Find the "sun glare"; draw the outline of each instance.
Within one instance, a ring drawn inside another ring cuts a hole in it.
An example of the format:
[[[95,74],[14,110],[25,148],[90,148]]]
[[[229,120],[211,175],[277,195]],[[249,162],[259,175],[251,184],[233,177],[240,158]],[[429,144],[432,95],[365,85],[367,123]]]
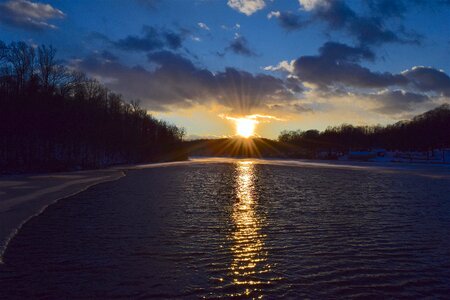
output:
[[[254,136],[258,136],[255,132],[257,125],[261,123],[268,123],[274,120],[279,121],[283,121],[283,119],[280,119],[274,116],[255,114],[238,117],[228,116],[224,114],[220,114],[219,117],[233,122],[235,126],[235,132],[236,136],[239,136],[244,138],[248,138]]]
[[[254,135],[255,133],[255,128],[258,121],[253,119],[245,118],[237,118],[236,120],[235,118],[236,128],[236,134],[242,137],[247,138]]]

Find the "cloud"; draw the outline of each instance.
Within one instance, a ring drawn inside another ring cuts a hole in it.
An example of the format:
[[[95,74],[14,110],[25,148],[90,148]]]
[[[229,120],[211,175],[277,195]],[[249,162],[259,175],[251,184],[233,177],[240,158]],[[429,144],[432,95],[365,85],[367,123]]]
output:
[[[310,11],[319,7],[327,7],[329,4],[330,3],[326,0],[299,0],[299,3],[302,8],[307,11]]]
[[[49,4],[38,3],[25,0],[11,0],[0,4],[0,23],[11,26],[30,30],[34,30],[57,29],[55,25],[49,23],[49,20],[54,19],[61,19],[65,17],[65,14],[60,10],[53,7]]]
[[[275,112],[279,112],[284,113],[288,112],[289,113],[299,114],[312,113],[313,109],[307,105],[303,104],[295,103],[291,103],[293,104],[279,104],[271,105],[270,107],[270,111]]]
[[[218,104],[228,109],[228,113],[239,115],[249,115],[256,112],[298,114],[302,114],[317,110],[317,99],[327,99],[325,105],[342,104],[343,99],[353,99],[358,107],[387,116],[399,116],[403,113],[427,107],[450,92],[450,77],[442,71],[427,67],[417,66],[398,74],[386,72],[375,72],[359,64],[376,59],[374,53],[368,48],[329,42],[320,47],[318,55],[302,56],[295,60],[281,62],[277,65],[263,68],[267,71],[282,72],[280,77],[262,74],[255,74],[234,68],[226,68],[222,71],[214,72],[199,66],[186,56],[166,50],[149,52],[147,56],[150,67],[124,65],[118,58],[106,51],[96,53],[72,62],[72,66],[103,82],[112,90],[124,94],[127,99],[141,99],[146,108],[155,111],[165,111],[202,105]]]
[[[295,112],[304,113],[313,112],[313,109],[305,105],[299,104],[292,104],[290,107],[294,109]]]
[[[300,95],[298,99],[312,99],[315,104],[318,98],[329,99],[352,99],[359,100],[366,110],[370,110],[386,115],[401,115],[401,113],[414,111],[418,108],[428,108],[439,99],[450,99],[450,76],[443,71],[431,67],[417,66],[399,73],[381,72],[376,72],[361,64],[375,60],[375,53],[369,48],[361,46],[351,46],[336,42],[327,42],[320,47],[317,55],[306,55],[290,61],[284,60],[275,65],[271,65],[263,68],[265,71],[280,72],[286,76],[284,85],[292,94]],[[292,103],[275,103],[270,107],[274,109],[294,111]],[[366,107],[371,103],[372,107]]]
[[[288,30],[293,30],[302,28],[307,26],[310,23],[308,21],[302,20],[300,16],[294,13],[290,12],[271,11],[267,16],[269,19],[274,18],[276,18],[281,26],[285,29]]]
[[[285,84],[288,89],[294,93],[300,93],[304,91],[304,86],[302,82],[298,79],[298,77],[290,75],[285,80]]]
[[[317,85],[320,87],[335,87],[341,83],[346,88],[385,88],[399,86],[420,92],[433,93],[450,98],[450,76],[443,71],[435,69],[431,67],[419,66],[415,66],[410,69],[397,74],[386,72],[374,72],[367,68],[358,64],[363,61],[373,61],[376,55],[369,49],[365,47],[354,47],[335,42],[326,42],[319,50],[319,54],[314,56],[303,56],[292,62],[282,61],[276,66],[270,66],[263,69],[270,71],[288,71],[292,74],[296,75],[300,80]]]
[[[362,60],[368,60],[372,61],[375,59],[375,55],[369,48],[365,47],[352,47],[345,44],[334,42],[327,42],[319,49],[319,53],[328,60],[339,61],[345,61],[358,62]]]
[[[320,20],[328,24],[328,28],[332,30],[344,30],[357,39],[362,44],[380,44],[389,42],[412,43],[418,43],[419,41],[416,36],[411,37],[404,32],[397,30],[397,33],[391,30],[386,28],[384,22],[385,18],[369,16],[362,16],[357,13],[342,0],[327,0],[327,5],[323,5],[314,7],[313,11],[315,19]]]
[[[238,31],[241,27],[242,26],[238,23],[237,23],[233,26],[220,25],[222,26],[220,27],[224,30],[231,30]]]
[[[266,4],[265,4],[264,0],[228,0],[227,4],[232,8],[248,16],[252,15],[255,12],[264,8]]]
[[[249,114],[254,109],[265,105],[269,103],[279,103],[295,99],[295,95],[286,87],[286,83],[281,79],[268,75],[258,74],[254,75],[250,73],[232,68],[226,68],[225,71],[217,73],[215,77],[219,87],[220,102],[231,108],[237,112],[243,114]]]
[[[425,103],[431,101],[432,99],[426,95],[409,92],[402,90],[386,90],[376,94],[369,95],[370,98],[374,100],[381,105],[374,110],[384,114],[396,114],[414,110],[415,105]]]
[[[357,63],[362,60],[374,60],[374,53],[363,47],[353,47],[338,43],[332,42],[326,42],[319,50],[319,55],[315,56],[303,56],[297,59],[294,63],[294,74],[303,81],[315,84],[322,88],[326,88],[338,84],[342,84],[346,87],[365,88],[379,88],[397,85],[402,85],[406,84],[408,80],[402,75],[397,75],[386,72],[385,73],[373,72]]]
[[[377,45],[385,43],[406,43],[419,44],[423,37],[414,32],[408,32],[404,27],[400,26],[392,30],[386,26],[386,20],[393,17],[401,18],[411,4],[406,5],[402,0],[390,1],[392,0],[373,0],[363,1],[370,13],[363,14],[354,10],[345,0],[299,0],[300,7],[308,14],[298,14],[290,12],[286,12],[274,11],[268,14],[268,18],[276,18],[281,26],[287,30],[292,30],[301,29],[313,23],[318,22],[324,23],[328,26],[328,31],[344,31],[359,42],[362,45]],[[412,4],[422,3],[422,0],[413,0]]]
[[[283,119],[281,119],[277,117],[269,115],[253,114],[251,115],[247,115],[243,116],[245,119],[250,120],[256,124],[261,123],[269,123],[273,121],[286,121]],[[241,119],[243,117],[239,116],[240,117],[231,116],[224,114],[219,114],[219,118],[220,117],[227,120],[237,121]]]
[[[141,99],[146,108],[157,111],[164,111],[173,108],[191,107],[196,104],[205,104],[218,103],[227,107],[235,114],[251,114],[254,109],[263,108],[270,104],[289,102],[297,97],[289,86],[293,84],[269,75],[259,74],[254,74],[233,68],[226,68],[222,71],[214,73],[206,69],[200,68],[184,56],[168,51],[159,51],[148,54],[148,60],[153,66],[152,70],[148,70],[140,66],[129,67],[116,60],[108,60],[101,54],[92,54],[86,58],[72,61],[72,67],[83,71],[96,78],[108,78],[106,85],[114,91],[122,93],[129,99]]]
[[[269,65],[271,66],[264,67],[263,69],[267,71],[280,72],[294,73],[294,64],[295,60],[287,61],[288,60],[283,60],[275,66]]]
[[[280,11],[271,11],[267,16],[268,19],[271,19],[273,17],[278,18],[280,15],[281,14]]]
[[[205,30],[210,31],[210,29],[205,23],[201,22],[197,23],[197,24],[200,28]]]
[[[256,56],[256,53],[252,50],[250,48],[248,44],[248,42],[246,38],[242,36],[237,36],[231,41],[229,45],[225,50],[227,51],[231,51],[236,54],[246,56]]]
[[[327,42],[319,50],[319,54],[312,56],[302,56],[292,61],[281,61],[278,65],[265,67],[265,71],[276,71],[289,74],[285,80],[285,84],[288,89],[290,80],[298,86],[298,90],[291,90],[292,92],[301,94],[303,98],[308,99],[312,95],[331,99],[355,97],[363,102],[367,100],[376,105],[375,112],[387,115],[397,115],[415,110],[419,107],[426,107],[440,97],[450,97],[450,78],[444,71],[435,69],[430,67],[418,66],[397,74],[388,72],[375,72],[359,64],[365,61],[371,61],[375,60],[375,55],[369,48],[358,46],[354,47],[335,42]],[[293,104],[285,104],[279,107],[289,107]]]
[[[435,92],[444,96],[450,97],[450,78],[444,71],[433,69],[435,68],[420,66],[415,66],[409,70],[402,72],[402,75],[409,79],[415,87],[424,92]]]
[[[150,26],[143,26],[142,32],[142,36],[131,35],[119,40],[110,42],[118,48],[123,50],[138,51],[151,51],[158,50],[166,48],[174,50],[180,48],[185,37],[182,33],[175,32],[170,30],[157,28]]]

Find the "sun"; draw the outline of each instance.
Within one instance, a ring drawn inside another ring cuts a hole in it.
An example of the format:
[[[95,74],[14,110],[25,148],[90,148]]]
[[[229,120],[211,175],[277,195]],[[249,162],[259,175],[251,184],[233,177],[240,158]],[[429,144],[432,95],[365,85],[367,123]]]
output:
[[[255,128],[258,121],[254,119],[246,118],[238,118],[234,119],[236,126],[236,134],[242,137],[247,138],[254,135],[255,133]]]
[[[240,116],[241,117],[228,116],[224,114],[220,114],[219,117],[233,122],[235,126],[235,135],[244,138],[249,138],[253,136],[259,136],[255,132],[257,125],[263,122],[267,122],[272,119],[281,120],[275,117],[257,114],[248,115]],[[259,121],[262,119],[264,121]]]

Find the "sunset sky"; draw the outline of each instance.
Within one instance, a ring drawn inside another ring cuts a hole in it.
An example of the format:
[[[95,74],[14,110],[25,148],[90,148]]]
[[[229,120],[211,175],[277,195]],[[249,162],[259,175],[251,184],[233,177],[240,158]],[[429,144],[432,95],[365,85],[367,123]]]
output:
[[[450,0],[371,0],[363,1],[315,0],[115,0],[108,1],[66,0],[43,1],[9,0],[0,2],[0,39],[6,42],[23,40],[31,44],[52,44],[58,51],[58,57],[69,67],[83,71],[129,99],[140,99],[141,105],[158,117],[186,128],[188,137],[225,136],[234,134],[232,118],[258,114],[256,134],[275,139],[282,129],[324,129],[329,125],[337,125],[342,123],[363,124],[386,124],[410,117],[450,101]]]

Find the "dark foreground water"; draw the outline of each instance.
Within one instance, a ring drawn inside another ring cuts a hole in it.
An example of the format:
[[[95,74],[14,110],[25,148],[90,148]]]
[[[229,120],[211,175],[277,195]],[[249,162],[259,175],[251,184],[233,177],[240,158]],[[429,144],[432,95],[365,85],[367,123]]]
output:
[[[109,298],[215,298],[232,296],[255,298],[346,298],[425,297],[450,298],[450,179],[424,175],[419,172],[387,172],[375,169],[360,170],[266,165],[243,161],[234,163],[177,166],[128,172],[127,176],[115,182],[101,184],[49,207],[44,213],[27,223],[12,242],[6,252],[4,265],[0,265],[0,298]]]

